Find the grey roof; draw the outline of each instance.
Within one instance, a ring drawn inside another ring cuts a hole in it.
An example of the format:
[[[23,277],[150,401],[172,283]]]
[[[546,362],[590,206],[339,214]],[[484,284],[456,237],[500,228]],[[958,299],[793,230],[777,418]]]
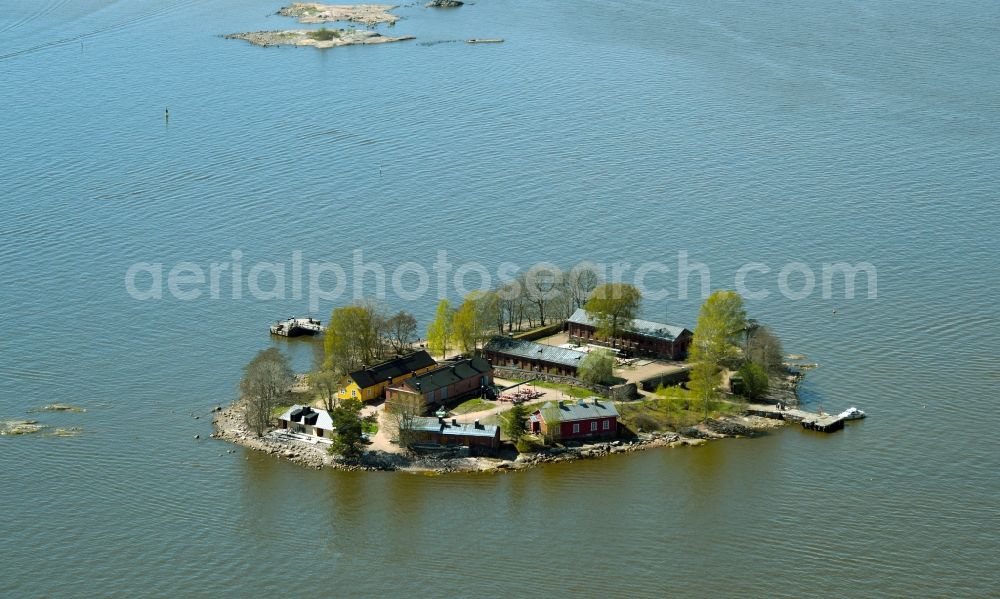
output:
[[[314,426],[321,429],[329,431],[335,430],[330,415],[326,410],[296,404],[292,406],[279,417],[279,420],[282,420],[291,422],[291,414],[296,411],[304,407],[308,408],[313,412],[318,413],[318,418]]]
[[[467,379],[480,376],[491,371],[491,365],[485,359],[477,357],[462,360],[450,365],[445,365],[415,377],[410,378],[402,383],[407,387],[421,393],[429,393]]]
[[[405,356],[394,358],[371,367],[350,373],[349,377],[363,389],[385,381],[390,378],[396,378],[437,364],[426,351],[422,350]]]
[[[683,327],[651,321],[639,319],[635,319],[627,326],[621,328],[632,333],[648,337],[653,337],[672,341],[676,339],[685,332],[691,332]],[[596,322],[587,313],[585,309],[579,307],[568,320],[568,322],[596,327]]]
[[[578,367],[582,358],[587,354],[575,350],[537,343],[529,341],[497,336],[492,338],[484,348],[484,352],[491,352],[568,366],[574,368]]]
[[[576,401],[562,401],[557,404],[548,401],[539,411],[543,419],[554,408],[558,408],[559,420],[565,422],[607,417],[618,417],[619,414],[613,402],[593,397],[585,400],[581,399]]]
[[[492,425],[480,424],[477,429],[474,423],[458,423],[455,425],[452,420],[446,419],[442,422],[437,418],[429,417],[415,417],[412,424],[412,429],[416,431],[435,432],[445,435],[459,436],[463,435],[485,437],[495,437],[499,429],[497,425]]]

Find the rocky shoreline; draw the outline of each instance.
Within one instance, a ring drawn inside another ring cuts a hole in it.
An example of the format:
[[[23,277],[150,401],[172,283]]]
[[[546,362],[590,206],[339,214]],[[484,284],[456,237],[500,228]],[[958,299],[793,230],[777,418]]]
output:
[[[296,30],[260,31],[229,34],[222,36],[226,39],[240,39],[255,45],[264,47],[285,45],[298,46],[313,46],[317,48],[325,48],[356,45],[370,45],[397,42],[415,39],[415,36],[386,36],[374,31],[358,30],[332,29],[322,34],[329,37],[318,38],[317,30]]]
[[[318,469],[327,468],[350,471],[399,471],[434,474],[515,471],[545,464],[597,458],[655,448],[672,448],[701,445],[712,439],[752,436],[783,426],[785,422],[753,416],[729,417],[715,420],[677,432],[640,433],[635,439],[593,443],[501,458],[412,456],[381,451],[368,452],[358,461],[343,461],[329,454],[326,445],[286,439],[269,434],[259,437],[249,430],[243,421],[242,408],[239,402],[215,409],[212,438],[230,442],[308,467]]]

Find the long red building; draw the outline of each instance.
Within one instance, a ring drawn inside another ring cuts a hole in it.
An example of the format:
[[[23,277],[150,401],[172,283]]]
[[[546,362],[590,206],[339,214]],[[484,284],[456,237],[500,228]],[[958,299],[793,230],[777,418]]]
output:
[[[613,402],[594,397],[586,400],[570,401],[561,401],[556,404],[549,402],[540,409],[531,414],[529,422],[531,432],[549,436],[555,427],[557,427],[554,437],[561,440],[586,439],[604,439],[616,437],[618,431],[617,422],[619,414]]]
[[[570,339],[583,343],[592,343],[612,347],[621,351],[626,356],[646,356],[676,360],[681,360],[685,358],[693,336],[692,332],[683,327],[637,319],[633,320],[625,326],[618,336],[610,339],[600,338],[596,333],[597,325],[583,308],[577,310],[567,321],[567,328]]]

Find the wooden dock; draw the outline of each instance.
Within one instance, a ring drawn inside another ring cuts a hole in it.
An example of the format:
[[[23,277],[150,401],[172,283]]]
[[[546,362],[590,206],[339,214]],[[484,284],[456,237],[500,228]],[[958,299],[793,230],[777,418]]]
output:
[[[791,407],[782,409],[776,406],[767,404],[748,404],[746,410],[747,414],[794,422],[799,422],[804,429],[828,433],[843,429],[847,419],[844,414],[833,415],[810,412]]]

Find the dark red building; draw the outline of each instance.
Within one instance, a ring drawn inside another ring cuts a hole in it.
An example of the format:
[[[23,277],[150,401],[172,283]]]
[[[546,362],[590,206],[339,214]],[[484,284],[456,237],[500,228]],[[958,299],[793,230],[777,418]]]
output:
[[[551,402],[546,404],[531,415],[529,424],[531,432],[549,436],[553,426],[558,427],[557,434],[551,436],[559,440],[588,439],[604,439],[617,437],[617,420],[619,415],[613,402],[594,397],[586,400]]]
[[[578,351],[509,337],[495,336],[487,343],[483,350],[485,356],[496,368],[513,368],[527,371],[575,377],[580,363],[586,354]]]
[[[498,449],[500,444],[500,431],[499,426],[482,424],[477,420],[472,423],[460,423],[455,419],[416,417],[413,422],[411,431],[415,435],[418,445],[437,447],[464,447],[468,449],[471,455],[494,455]]]
[[[604,339],[596,335],[596,324],[582,308],[577,310],[567,321],[567,328],[570,339],[582,343],[589,343],[608,346],[619,350],[626,356],[645,356],[675,360],[685,359],[693,334],[686,328],[656,322],[637,319],[631,321],[616,338]]]

